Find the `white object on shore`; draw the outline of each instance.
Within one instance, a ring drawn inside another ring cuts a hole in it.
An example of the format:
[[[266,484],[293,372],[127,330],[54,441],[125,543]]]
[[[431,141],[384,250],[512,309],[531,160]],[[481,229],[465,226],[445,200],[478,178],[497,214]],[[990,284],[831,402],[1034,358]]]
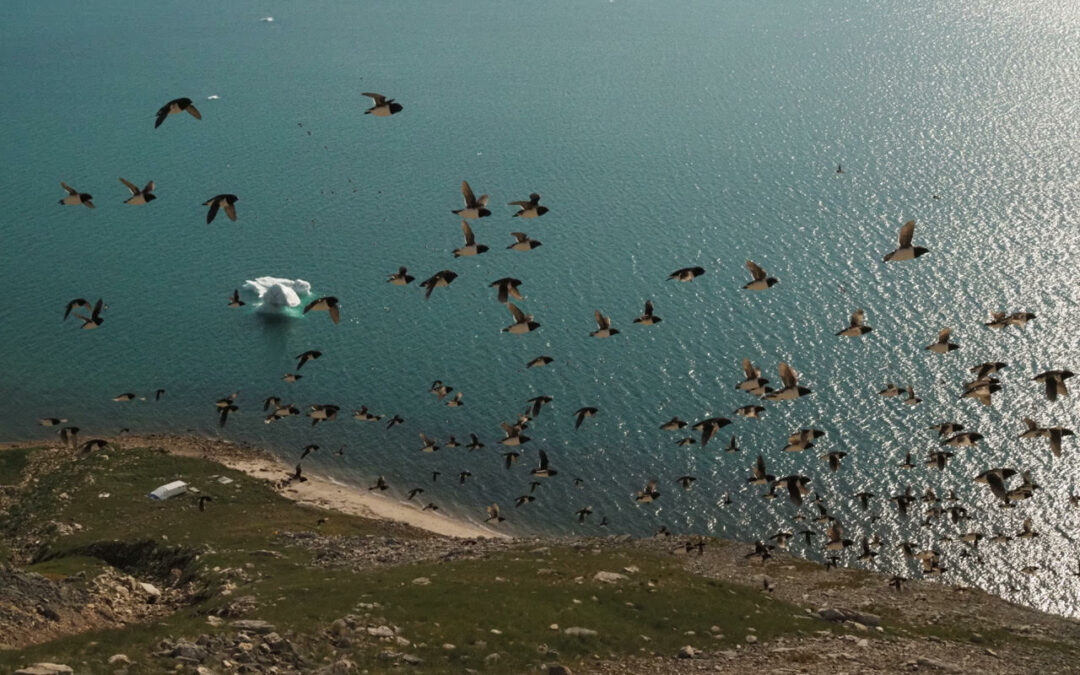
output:
[[[157,500],[165,500],[175,496],[183,494],[187,492],[187,484],[183,481],[177,480],[159,487],[149,493],[147,497]]]
[[[271,308],[299,307],[302,303],[301,297],[311,294],[311,284],[301,279],[288,279],[265,276],[245,281],[243,289],[256,295],[262,305]]]

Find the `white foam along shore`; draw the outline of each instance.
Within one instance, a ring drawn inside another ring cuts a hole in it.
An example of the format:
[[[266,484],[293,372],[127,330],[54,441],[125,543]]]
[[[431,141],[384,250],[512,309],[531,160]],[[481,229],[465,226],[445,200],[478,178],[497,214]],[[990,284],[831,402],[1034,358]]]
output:
[[[355,516],[401,523],[438,535],[462,538],[492,537],[501,538],[509,535],[481,525],[450,517],[436,511],[422,511],[420,505],[336,482],[326,477],[305,471],[306,482],[292,482],[287,485],[279,485],[285,477],[293,473],[293,468],[267,451],[250,446],[191,436],[152,434],[110,439],[126,447],[155,447],[175,455],[205,459],[269,482],[279,494],[298,503]],[[18,448],[44,444],[38,442],[17,444]]]

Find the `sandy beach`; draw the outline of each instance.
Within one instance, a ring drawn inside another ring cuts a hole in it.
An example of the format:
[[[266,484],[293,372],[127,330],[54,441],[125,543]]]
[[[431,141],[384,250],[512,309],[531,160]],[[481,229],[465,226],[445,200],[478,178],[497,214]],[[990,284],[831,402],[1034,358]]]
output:
[[[107,439],[124,447],[138,447],[159,448],[171,454],[207,459],[271,484],[277,493],[298,503],[366,518],[398,522],[439,535],[460,538],[474,538],[481,537],[504,538],[508,535],[483,526],[452,518],[437,512],[421,510],[421,505],[402,501],[396,498],[341,484],[318,474],[305,471],[306,482],[292,482],[284,486],[278,486],[280,480],[293,473],[294,469],[268,451],[251,445],[231,443],[192,436],[152,434]],[[8,443],[6,447],[48,446],[49,442]]]

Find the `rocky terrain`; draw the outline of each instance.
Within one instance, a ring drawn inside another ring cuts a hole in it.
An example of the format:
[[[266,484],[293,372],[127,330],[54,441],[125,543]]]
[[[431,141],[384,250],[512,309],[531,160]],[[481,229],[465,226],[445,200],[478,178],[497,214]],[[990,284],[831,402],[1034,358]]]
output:
[[[264,482],[232,471],[223,485],[223,467],[211,461],[141,448],[116,448],[89,457],[49,448],[0,451],[0,476],[17,464],[18,478],[0,492],[0,672],[49,673],[469,673],[633,673],[744,672],[757,669],[781,673],[1072,673],[1080,650],[1080,623],[1014,605],[984,593],[928,580],[908,580],[896,590],[882,574],[831,568],[780,554],[764,561],[750,555],[754,546],[691,536],[576,538],[451,538],[290,502]],[[181,477],[201,492],[149,505],[142,487]],[[193,496],[212,493],[213,499],[202,512]]]

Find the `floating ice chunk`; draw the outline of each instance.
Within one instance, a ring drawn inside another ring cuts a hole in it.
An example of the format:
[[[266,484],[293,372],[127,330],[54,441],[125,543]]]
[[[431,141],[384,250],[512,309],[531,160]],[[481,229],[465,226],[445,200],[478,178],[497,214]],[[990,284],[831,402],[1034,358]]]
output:
[[[207,100],[219,100],[220,96],[215,94],[207,97]]]
[[[270,277],[260,277],[253,280],[247,280],[243,286],[244,290],[253,293],[262,302],[254,303],[274,308],[297,307],[302,304],[301,298],[311,294],[311,284],[301,279],[290,279]]]
[[[262,22],[272,22],[274,21],[274,17],[272,16],[268,16],[258,19]]]

